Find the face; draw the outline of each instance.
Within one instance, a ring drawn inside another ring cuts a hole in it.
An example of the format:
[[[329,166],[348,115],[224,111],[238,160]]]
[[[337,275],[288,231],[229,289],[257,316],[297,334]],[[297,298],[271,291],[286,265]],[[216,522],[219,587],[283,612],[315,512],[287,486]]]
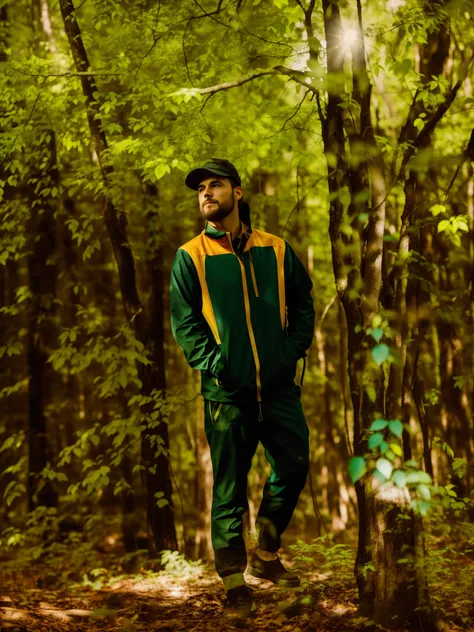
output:
[[[229,179],[216,176],[203,180],[198,187],[199,204],[202,217],[207,221],[215,222],[220,221],[229,216],[237,205],[239,200],[242,196],[242,191],[241,187],[237,187],[233,188]]]

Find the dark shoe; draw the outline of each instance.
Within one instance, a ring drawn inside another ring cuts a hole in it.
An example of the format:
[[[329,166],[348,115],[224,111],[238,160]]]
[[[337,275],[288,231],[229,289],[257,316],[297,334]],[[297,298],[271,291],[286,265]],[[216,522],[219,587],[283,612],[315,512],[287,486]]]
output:
[[[252,590],[247,585],[242,585],[227,591],[227,596],[225,604],[224,603],[225,617],[230,621],[235,623],[244,622],[250,616],[253,602]]]
[[[296,587],[300,585],[300,581],[298,577],[286,569],[282,564],[279,558],[269,561],[263,560],[254,552],[247,568],[247,572],[254,577],[270,581],[279,586],[284,587]]]

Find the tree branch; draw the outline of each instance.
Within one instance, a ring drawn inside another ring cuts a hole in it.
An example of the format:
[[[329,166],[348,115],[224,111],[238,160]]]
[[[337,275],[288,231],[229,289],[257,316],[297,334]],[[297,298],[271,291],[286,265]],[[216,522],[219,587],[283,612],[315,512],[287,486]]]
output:
[[[255,74],[232,81],[226,82],[205,88],[197,88],[193,90],[198,94],[207,95],[214,94],[217,92],[229,89],[243,85],[248,82],[263,76],[278,74],[273,70],[256,73]]]
[[[271,70],[260,72],[231,81],[204,88],[190,88],[195,94],[206,95],[211,95],[221,91],[238,87],[263,76],[276,75],[280,75],[287,76],[307,89],[308,91],[318,95],[318,89],[305,81],[308,79],[306,74],[302,72],[293,70],[282,66],[276,66]]]
[[[46,79],[52,77],[86,77],[117,76],[123,76],[128,73],[118,72],[96,72],[92,71],[78,72],[67,71],[62,73],[49,73],[47,74],[22,72],[18,70],[16,70],[19,74],[23,74],[32,77],[40,77]]]

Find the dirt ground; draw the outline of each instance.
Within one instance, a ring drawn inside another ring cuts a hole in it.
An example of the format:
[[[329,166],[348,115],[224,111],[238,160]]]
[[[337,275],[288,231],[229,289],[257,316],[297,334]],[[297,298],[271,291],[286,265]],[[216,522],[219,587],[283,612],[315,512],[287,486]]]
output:
[[[100,588],[78,584],[65,588],[56,588],[50,574],[43,575],[40,568],[31,570],[29,574],[12,572],[0,574],[0,630],[16,632],[41,632],[78,630],[125,631],[199,632],[232,630],[223,615],[224,590],[214,571],[208,567],[201,567],[187,577],[145,571],[134,576],[118,578]],[[267,582],[247,577],[249,585],[254,589],[255,610],[245,629],[254,632],[355,632],[375,629],[367,620],[357,616],[357,594],[355,584],[346,580],[339,583],[335,577],[311,576],[303,590],[282,590]],[[433,588],[437,596],[437,608],[440,613],[441,629],[445,632],[474,631],[474,616],[469,616],[472,603],[456,598],[456,587],[439,586]]]

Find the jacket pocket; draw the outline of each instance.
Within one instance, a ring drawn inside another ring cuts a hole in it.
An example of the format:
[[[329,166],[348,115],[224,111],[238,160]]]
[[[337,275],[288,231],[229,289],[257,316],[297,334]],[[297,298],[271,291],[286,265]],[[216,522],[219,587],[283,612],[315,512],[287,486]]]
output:
[[[282,340],[277,357],[275,359],[274,369],[271,373],[271,378],[270,383],[274,385],[281,383],[286,383],[294,380],[296,373],[296,366],[299,358],[297,353],[286,336]]]

